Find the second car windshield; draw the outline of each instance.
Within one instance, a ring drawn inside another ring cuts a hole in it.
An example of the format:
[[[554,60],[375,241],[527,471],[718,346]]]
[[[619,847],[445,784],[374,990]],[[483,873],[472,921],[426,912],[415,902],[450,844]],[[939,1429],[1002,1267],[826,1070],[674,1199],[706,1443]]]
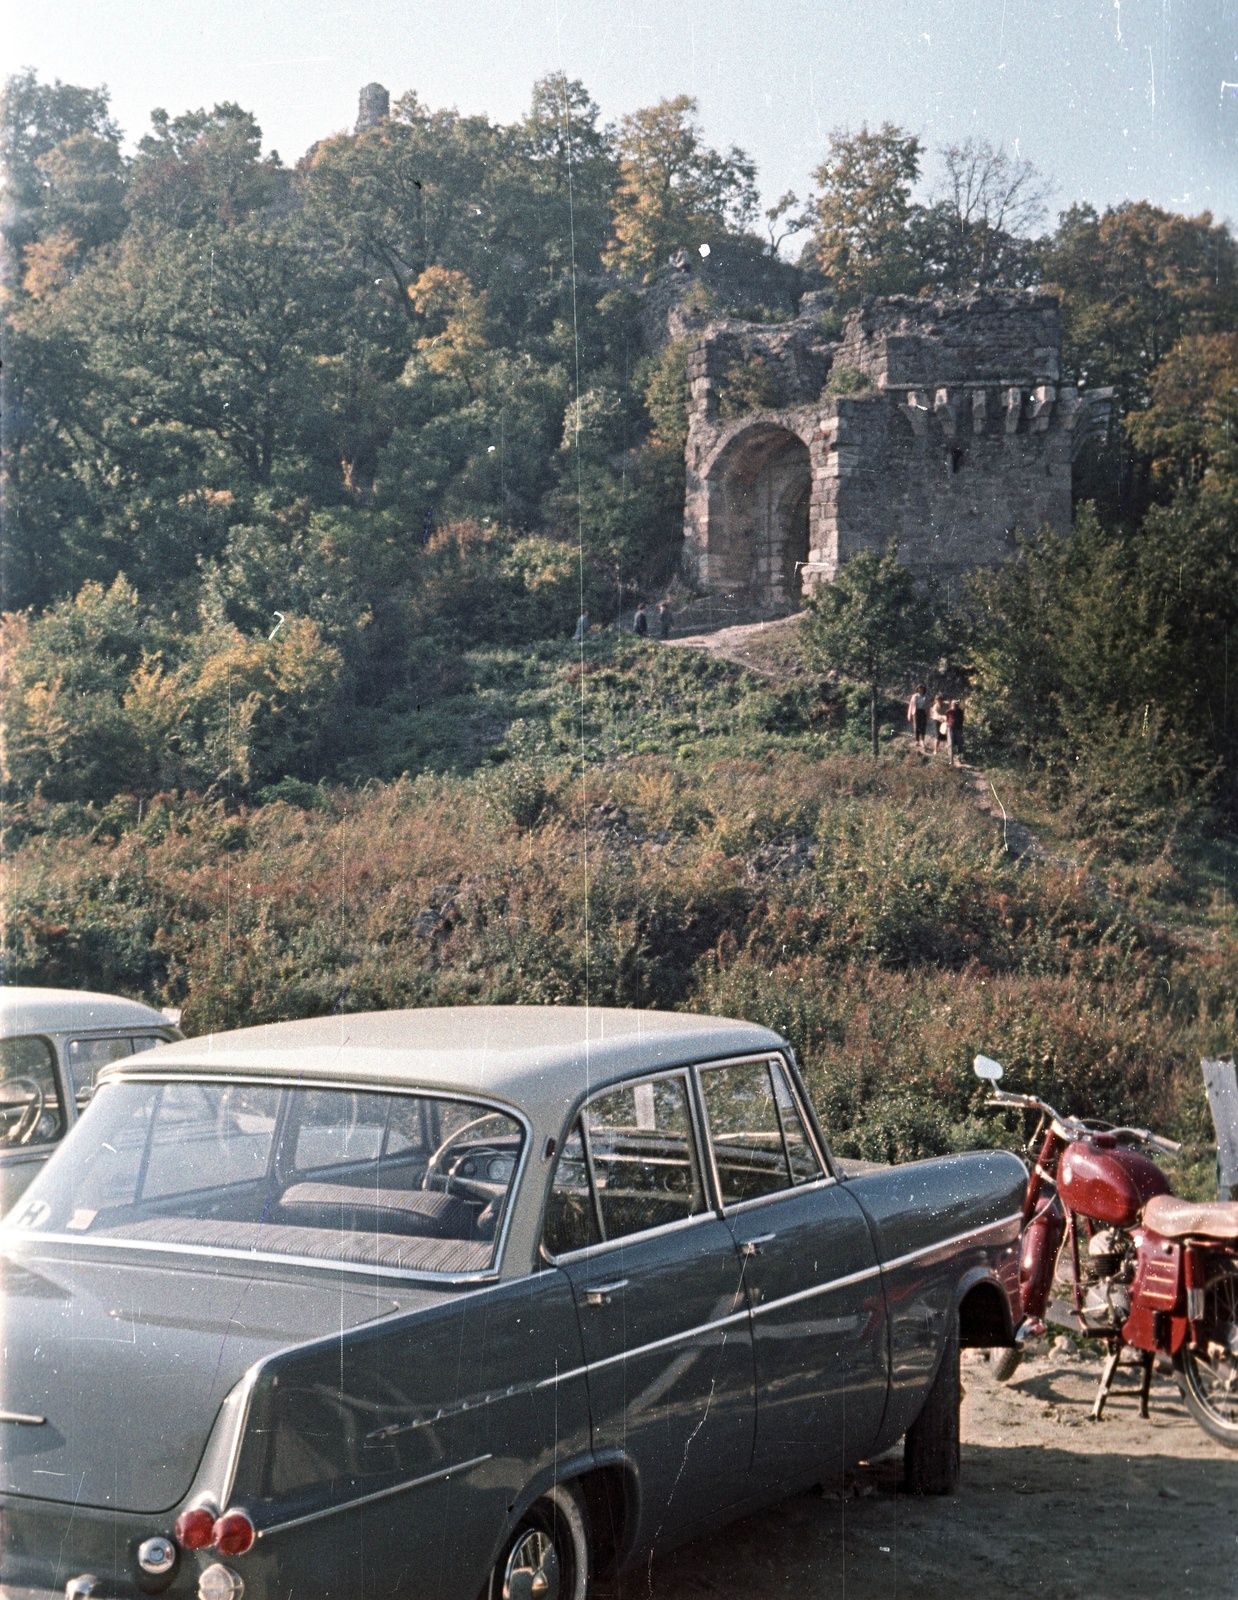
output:
[[[523,1130],[515,1117],[484,1104],[435,1095],[180,1080],[106,1083],[66,1146],[65,1159],[44,1171],[5,1220],[8,1228],[146,1245],[266,1254],[353,1263],[400,1271],[459,1274],[490,1268],[522,1146]]]

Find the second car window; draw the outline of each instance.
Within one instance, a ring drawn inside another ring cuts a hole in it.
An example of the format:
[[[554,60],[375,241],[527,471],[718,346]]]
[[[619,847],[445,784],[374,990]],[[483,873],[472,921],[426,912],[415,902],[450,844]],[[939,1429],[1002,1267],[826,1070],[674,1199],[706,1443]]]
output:
[[[585,1108],[583,1122],[605,1238],[612,1239],[687,1218],[704,1209],[704,1197],[692,1142],[685,1080],[678,1076],[622,1087],[602,1094]]]
[[[770,1063],[758,1061],[701,1070],[701,1083],[723,1205],[734,1205],[791,1187],[785,1142],[771,1083]]]

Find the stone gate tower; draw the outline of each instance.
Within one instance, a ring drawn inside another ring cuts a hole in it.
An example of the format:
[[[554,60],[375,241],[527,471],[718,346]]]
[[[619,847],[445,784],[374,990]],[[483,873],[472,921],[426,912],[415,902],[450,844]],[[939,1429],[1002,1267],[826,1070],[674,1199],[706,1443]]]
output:
[[[700,587],[772,613],[793,608],[816,582],[831,580],[850,555],[897,539],[901,558],[912,570],[946,580],[1010,557],[1018,534],[1070,527],[1072,463],[1084,441],[1107,427],[1112,390],[1083,391],[1061,383],[1061,330],[1058,302],[1048,295],[1023,293],[934,300],[900,297],[871,301],[847,314],[839,341],[822,334],[821,295],[805,295],[796,321],[771,326],[727,320],[710,323],[687,358],[691,392],[685,519],[685,562]]]

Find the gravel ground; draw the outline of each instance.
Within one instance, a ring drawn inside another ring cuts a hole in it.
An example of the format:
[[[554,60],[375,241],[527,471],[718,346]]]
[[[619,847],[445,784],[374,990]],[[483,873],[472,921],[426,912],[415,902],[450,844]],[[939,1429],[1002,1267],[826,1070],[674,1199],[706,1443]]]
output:
[[[1138,1415],[1138,1368],[1122,1368],[1100,1425],[1090,1417],[1100,1358],[1056,1348],[1026,1361],[1008,1386],[996,1383],[982,1352],[964,1353],[963,1481],[956,1497],[920,1500],[900,1493],[901,1461],[897,1452],[859,1468],[843,1487],[801,1495],[598,1589],[598,1600],[701,1600],[702,1595],[751,1600],[782,1594],[836,1600],[971,1600],[971,1596],[1042,1595],[1061,1600],[1158,1600],[1162,1596],[1238,1597],[1238,1454],[1213,1443],[1192,1422],[1169,1375],[1154,1380],[1150,1420]]]

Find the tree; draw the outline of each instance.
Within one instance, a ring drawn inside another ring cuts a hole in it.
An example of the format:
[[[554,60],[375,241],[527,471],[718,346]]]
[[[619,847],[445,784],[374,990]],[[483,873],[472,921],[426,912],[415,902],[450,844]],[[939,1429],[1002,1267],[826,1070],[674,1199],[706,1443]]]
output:
[[[1230,231],[1205,212],[1191,219],[1145,203],[1132,201],[1098,214],[1091,206],[1074,206],[1064,213],[1041,263],[1044,282],[1062,298],[1065,376],[1072,380],[1114,387],[1117,421],[1146,408],[1152,400],[1151,374],[1182,337],[1232,331],[1238,318],[1238,248]],[[1155,487],[1150,462],[1123,427],[1111,429],[1107,445],[1087,451],[1076,469],[1076,500],[1094,499],[1103,517],[1135,525],[1150,503]]]
[[[420,275],[431,265],[462,271],[481,286],[474,264],[484,256],[488,205],[485,201],[487,167],[501,157],[501,135],[484,117],[462,117],[455,111],[430,112],[412,92],[397,99],[389,119],[359,135],[338,135],[317,144],[299,170],[298,183],[311,223],[372,277],[379,276],[393,304],[415,328],[420,318],[407,291]]]
[[[1136,448],[1150,458],[1154,478],[1186,486],[1199,483],[1210,470],[1219,470],[1238,480],[1238,332],[1187,335],[1178,341],[1152,371],[1149,381],[1150,405],[1127,418],[1127,432]]]
[[[870,691],[870,727],[873,759],[878,759],[878,693],[880,684],[892,672],[901,671],[922,659],[932,637],[932,609],[909,571],[898,560],[897,546],[892,544],[883,552],[863,550],[842,564],[834,583],[818,585],[812,592],[801,632],[801,643],[806,662],[817,671],[836,669],[868,684]]]
[[[279,201],[287,192],[290,177],[275,151],[265,158],[261,155],[262,131],[253,115],[235,103],[223,102],[208,111],[201,109],[171,119],[162,108],[151,113],[152,132],[142,138],[130,172],[129,205],[134,217],[142,223],[190,230],[208,221],[227,226],[252,217]]]
[[[42,228],[45,174],[40,170],[39,160],[73,136],[85,133],[118,146],[121,132],[109,112],[109,92],[103,87],[91,89],[62,83],[41,84],[32,68],[8,77],[0,97],[0,163],[4,176],[3,232],[17,258],[22,248],[38,236]]]
[[[606,256],[610,265],[620,272],[648,279],[676,248],[692,249],[720,233],[745,230],[753,220],[757,211],[756,168],[742,150],[734,146],[724,154],[705,145],[702,130],[695,120],[697,101],[683,94],[623,117],[618,139],[620,181],[614,202],[614,240]]]
[[[1033,277],[1035,255],[1030,235],[1044,218],[1047,187],[1030,161],[1012,158],[984,141],[971,139],[941,150],[944,187],[926,209],[917,208],[909,223],[930,266],[933,283],[956,294],[985,288],[1019,288]]]
[[[841,303],[853,304],[865,295],[904,292],[917,288],[923,276],[915,259],[908,225],[913,213],[911,192],[920,172],[922,146],[917,138],[888,122],[871,134],[866,125],[855,135],[838,129],[831,134],[827,158],[813,175],[821,191],[808,201],[814,217],[813,232],[805,253],[831,280]]]

